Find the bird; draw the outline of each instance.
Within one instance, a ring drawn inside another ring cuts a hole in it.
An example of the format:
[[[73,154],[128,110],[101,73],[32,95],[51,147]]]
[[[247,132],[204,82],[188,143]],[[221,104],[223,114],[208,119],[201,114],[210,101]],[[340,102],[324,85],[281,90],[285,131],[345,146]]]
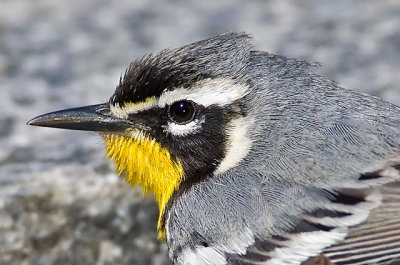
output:
[[[123,174],[128,184],[141,187],[144,194],[153,194],[159,209],[157,228],[159,238],[167,243],[169,256],[176,265],[268,264],[272,265],[321,264],[400,264],[400,107],[379,98],[354,90],[347,89],[318,73],[319,64],[260,51],[254,48],[253,37],[245,33],[228,32],[176,48],[163,50],[133,61],[122,75],[113,95],[105,103],[57,111],[41,115],[29,121],[29,125],[98,132],[105,144],[106,154],[114,163],[118,174]]]

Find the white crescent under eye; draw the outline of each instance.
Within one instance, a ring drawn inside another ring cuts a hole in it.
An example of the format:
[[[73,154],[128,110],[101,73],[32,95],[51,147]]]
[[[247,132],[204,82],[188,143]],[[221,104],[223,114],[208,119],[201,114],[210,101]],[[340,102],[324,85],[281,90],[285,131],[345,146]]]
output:
[[[200,119],[195,119],[188,123],[183,124],[179,124],[172,121],[168,121],[167,125],[162,126],[165,132],[169,133],[176,136],[185,136],[191,134],[193,134],[199,132],[202,126],[202,125],[205,121],[204,117]]]

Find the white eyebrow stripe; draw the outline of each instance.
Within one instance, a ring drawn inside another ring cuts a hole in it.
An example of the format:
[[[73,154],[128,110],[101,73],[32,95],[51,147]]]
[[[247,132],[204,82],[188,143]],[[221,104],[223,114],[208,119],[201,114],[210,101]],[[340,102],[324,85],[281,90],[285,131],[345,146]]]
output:
[[[230,104],[243,97],[249,92],[249,86],[241,84],[237,84],[234,80],[225,78],[218,78],[214,79],[208,79],[200,81],[191,88],[177,88],[171,91],[164,91],[157,101],[154,97],[150,97],[143,102],[135,103],[126,103],[126,105],[122,107],[118,105],[111,105],[110,110],[116,117],[126,119],[128,115],[151,109],[157,106],[163,108],[174,103],[175,102],[181,100],[190,100],[206,107],[213,105],[217,105],[222,106]]]
[[[197,83],[191,88],[177,88],[171,91],[166,91],[162,93],[158,100],[157,104],[160,108],[164,108],[165,106],[170,105],[177,101],[182,100],[191,100],[196,103],[202,105],[206,107],[212,105],[217,105],[222,106],[230,104],[241,98],[246,95],[249,91],[249,87],[246,85],[234,83],[236,82],[232,79],[220,78],[215,79],[209,79],[203,80]]]

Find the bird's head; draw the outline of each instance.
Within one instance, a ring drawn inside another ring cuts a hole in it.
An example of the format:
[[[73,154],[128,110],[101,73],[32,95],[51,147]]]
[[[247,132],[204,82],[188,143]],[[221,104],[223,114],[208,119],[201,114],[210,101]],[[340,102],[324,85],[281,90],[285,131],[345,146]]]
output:
[[[250,92],[251,80],[246,71],[250,49],[249,37],[243,34],[228,33],[217,37],[195,43],[173,50],[165,50],[155,55],[150,55],[134,62],[127,69],[115,91],[107,103],[59,111],[41,115],[29,121],[30,125],[92,131],[99,132],[105,143],[108,157],[113,160],[119,173],[125,172],[127,183],[134,185],[140,185],[145,193],[153,193],[159,205],[160,215],[158,226],[161,236],[164,231],[163,216],[168,203],[174,193],[192,183],[226,171],[237,165],[248,153],[251,143],[246,134],[251,123],[246,117],[246,104],[244,99]]]

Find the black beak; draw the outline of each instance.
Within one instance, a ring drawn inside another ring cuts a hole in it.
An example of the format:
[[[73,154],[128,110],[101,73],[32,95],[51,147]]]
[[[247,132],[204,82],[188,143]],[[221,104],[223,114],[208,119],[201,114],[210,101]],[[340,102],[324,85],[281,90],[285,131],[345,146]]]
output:
[[[111,112],[108,104],[99,104],[97,105],[93,105],[82,107],[62,110],[41,115],[30,120],[27,124],[36,126],[49,127],[77,130],[108,132],[123,132],[130,127],[132,127],[132,123],[128,120],[115,117]]]

